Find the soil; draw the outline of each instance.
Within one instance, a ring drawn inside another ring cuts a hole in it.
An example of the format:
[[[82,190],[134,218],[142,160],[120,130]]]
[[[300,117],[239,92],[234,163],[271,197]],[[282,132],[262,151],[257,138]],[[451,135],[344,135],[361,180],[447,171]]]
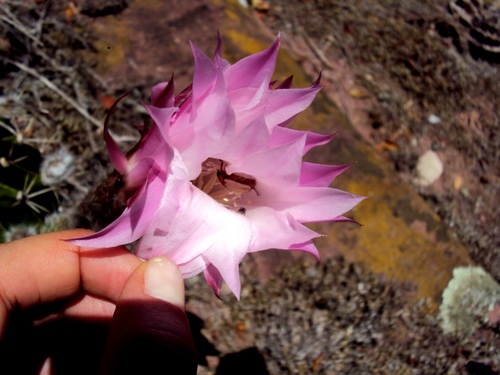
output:
[[[388,0],[345,2],[331,0],[273,1],[267,5],[261,1],[255,18],[275,33],[281,30],[285,46],[313,77],[322,69],[324,90],[341,107],[361,135],[383,155],[401,179],[409,182],[429,203],[467,247],[472,259],[500,281],[500,209],[497,203],[500,186],[500,137],[499,130],[500,82],[498,53],[477,36],[487,23],[492,34],[499,35],[495,2],[484,3],[482,22],[466,22],[465,16],[453,10],[453,5],[480,3],[416,0],[401,2]],[[32,2],[4,1],[0,5],[0,135],[0,157],[7,161],[0,173],[1,208],[0,228],[9,239],[31,232],[31,226],[40,231],[83,225],[97,229],[111,221],[124,203],[116,197],[117,179],[97,187],[111,171],[99,121],[116,97],[131,90],[114,118],[112,131],[123,148],[131,148],[138,136],[131,123],[141,123],[148,118],[138,103],[146,99],[154,78],[144,66],[156,56],[134,56],[118,71],[129,80],[100,76],[95,70],[103,43],[93,32],[101,17],[126,11],[128,0],[94,0],[81,3],[40,1]],[[362,373],[385,374],[493,374],[500,370],[498,328],[482,326],[470,335],[444,335],[435,316],[429,314],[425,300],[410,308],[399,301],[405,288],[340,258],[328,260],[318,268],[300,264],[283,270],[280,276],[264,284],[257,278],[251,257],[242,264],[242,300],[238,302],[223,294],[224,303],[215,298],[200,276],[186,280],[189,312],[199,346],[200,374],[262,373],[277,374],[357,374]],[[216,23],[220,9],[209,2],[199,0],[189,6],[176,2],[161,33],[188,36],[198,44],[212,49],[216,37],[193,24],[200,12]],[[415,182],[415,168],[418,157],[429,149],[435,150],[444,164],[444,174],[433,184],[424,188]],[[63,143],[71,161],[53,182],[44,184],[35,179],[42,161],[55,157],[62,166],[66,156],[57,153]],[[176,71],[176,82],[188,82],[191,70]],[[190,61],[188,50],[176,54],[176,61]],[[164,53],[175,55],[177,42]],[[430,123],[429,115],[439,116],[439,123]],[[97,207],[111,216],[94,215]],[[46,215],[43,208],[57,213]]]
[[[500,275],[500,210],[496,200],[500,193],[499,133],[500,93],[499,54],[493,55],[470,42],[473,29],[450,11],[450,1],[436,1],[400,2],[387,0],[374,2],[308,1],[290,3],[286,1],[275,0],[263,21],[276,32],[282,31],[291,51],[304,61],[304,66],[313,74],[322,69],[328,92],[345,111],[360,134],[387,158],[402,179],[409,182],[434,208],[467,247],[473,260],[480,264],[499,281]],[[419,156],[428,150],[435,150],[445,166],[443,176],[428,188],[415,184],[415,167]],[[439,116],[440,122],[434,125],[428,120],[431,115]],[[498,17],[500,12],[496,8],[489,16]],[[500,37],[499,25],[495,34]]]

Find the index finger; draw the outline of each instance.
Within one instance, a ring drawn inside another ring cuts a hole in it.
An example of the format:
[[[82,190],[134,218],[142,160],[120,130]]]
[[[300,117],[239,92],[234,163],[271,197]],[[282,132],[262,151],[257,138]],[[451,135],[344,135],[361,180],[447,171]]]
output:
[[[70,230],[61,232],[48,233],[27,238],[0,245],[0,328],[6,320],[8,313],[16,306],[25,309],[39,304],[72,297],[83,291],[112,301],[116,301],[127,279],[132,272],[141,262],[138,258],[123,247],[118,247],[106,249],[88,250],[64,241],[66,239],[89,235],[89,230]]]

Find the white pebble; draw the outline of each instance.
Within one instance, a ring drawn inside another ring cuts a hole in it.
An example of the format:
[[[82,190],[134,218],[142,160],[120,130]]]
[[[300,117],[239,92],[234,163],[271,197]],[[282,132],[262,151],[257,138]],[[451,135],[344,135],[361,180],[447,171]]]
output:
[[[41,181],[45,185],[50,186],[60,184],[71,175],[75,168],[74,157],[64,146],[53,153],[46,156],[43,161],[40,168]]]
[[[414,180],[415,183],[421,186],[428,186],[435,182],[443,173],[443,164],[436,153],[430,149],[419,157],[416,168],[417,176]]]
[[[436,115],[432,114],[428,116],[428,121],[429,123],[434,125],[440,123],[441,121],[440,117],[439,117]]]

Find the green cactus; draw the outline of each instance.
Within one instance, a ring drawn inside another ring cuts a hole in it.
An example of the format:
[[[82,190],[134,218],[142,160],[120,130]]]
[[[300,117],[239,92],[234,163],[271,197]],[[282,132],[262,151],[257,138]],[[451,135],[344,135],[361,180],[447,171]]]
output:
[[[0,233],[4,238],[5,231],[14,226],[21,224],[32,225],[36,226],[43,222],[45,214],[54,210],[57,206],[57,200],[51,188],[48,188],[41,183],[39,172],[39,168],[42,158],[39,151],[25,142],[22,132],[4,119],[0,119],[0,212]]]

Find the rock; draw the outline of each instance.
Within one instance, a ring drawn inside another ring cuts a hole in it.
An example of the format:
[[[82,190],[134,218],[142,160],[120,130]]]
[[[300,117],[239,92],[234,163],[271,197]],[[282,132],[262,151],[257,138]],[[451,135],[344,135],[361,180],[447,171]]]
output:
[[[433,125],[437,124],[441,122],[441,118],[436,115],[432,114],[430,114],[427,119],[429,123]]]
[[[75,168],[75,157],[70,153],[66,147],[61,147],[61,148],[45,157],[40,167],[40,174],[41,180],[44,185],[51,186],[59,184],[68,178],[73,172]]]
[[[118,14],[128,6],[129,0],[87,0],[82,2],[80,12],[81,13],[94,18],[99,17],[103,17],[109,15],[114,15]]]
[[[361,88],[351,88],[349,91],[349,95],[354,98],[357,99],[364,99],[369,97],[369,93],[365,89]]]
[[[491,304],[488,310],[487,315],[488,322],[489,326],[494,327],[498,327],[500,324],[500,303],[496,302],[492,304]]]
[[[443,164],[435,152],[430,150],[420,156],[418,160],[416,168],[417,176],[414,181],[417,185],[424,186],[428,186],[435,182],[443,173]]]
[[[20,224],[11,226],[4,232],[3,237],[4,242],[10,242],[15,240],[24,238],[38,234],[37,233],[37,229],[32,225]]]
[[[442,297],[442,303],[440,307],[441,326],[445,333],[451,333],[455,334],[468,333],[479,327],[483,323],[489,321],[491,325],[497,325],[500,318],[498,305],[500,301],[500,285],[487,273],[480,267],[459,267],[453,270],[453,277],[444,291]]]

